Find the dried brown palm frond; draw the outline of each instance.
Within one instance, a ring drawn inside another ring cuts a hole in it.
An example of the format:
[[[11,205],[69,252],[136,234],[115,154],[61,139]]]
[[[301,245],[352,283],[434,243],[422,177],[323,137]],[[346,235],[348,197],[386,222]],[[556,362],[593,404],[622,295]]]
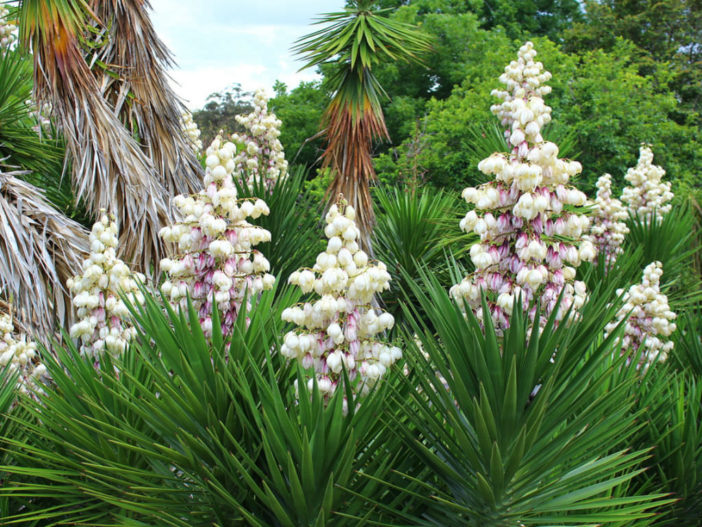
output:
[[[96,217],[101,208],[114,215],[121,221],[120,250],[122,258],[135,268],[148,273],[162,255],[162,245],[158,235],[159,228],[168,221],[169,213],[166,190],[157,177],[152,161],[146,156],[129,131],[123,125],[103,96],[99,85],[83,55],[81,42],[88,18],[98,19],[84,0],[23,0],[21,4],[20,36],[24,44],[32,48],[35,67],[35,91],[39,104],[49,103],[57,123],[63,132],[73,163],[73,184],[77,198],[82,199]]]
[[[5,298],[11,300],[15,307],[17,317],[22,326],[43,339],[48,339],[56,330],[56,322],[64,327],[71,321],[71,299],[65,285],[67,279],[77,274],[89,250],[88,232],[84,227],[55,210],[47,201],[41,190],[16,177],[20,172],[0,172],[0,286]]]
[[[170,53],[156,33],[150,20],[148,10],[150,6],[148,0],[90,0],[97,17],[104,23],[98,38],[104,43],[95,47],[94,54],[87,59],[98,79],[103,95],[126,126],[137,134],[142,148],[152,160],[158,177],[170,195],[195,193],[201,186],[201,167],[191,146],[183,131],[181,117],[185,107],[169,85],[165,68],[173,63]]]
[[[361,232],[360,246],[366,251],[371,253],[370,235],[373,229],[375,218],[370,190],[370,183],[375,177],[372,155],[373,140],[389,138],[382,112],[373,111],[370,101],[365,97],[362,111],[354,111],[354,108],[335,98],[330,104],[325,114],[325,134],[329,143],[322,156],[322,167],[332,169],[333,179],[327,191],[327,200],[332,204],[341,193],[356,212],[356,221]]]

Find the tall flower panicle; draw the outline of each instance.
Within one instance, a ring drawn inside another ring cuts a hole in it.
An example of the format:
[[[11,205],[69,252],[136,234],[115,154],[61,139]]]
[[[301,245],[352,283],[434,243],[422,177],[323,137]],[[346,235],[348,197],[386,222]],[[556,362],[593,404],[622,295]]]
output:
[[[375,295],[389,288],[390,276],[383,262],[371,263],[366,253],[358,247],[360,232],[355,222],[355,210],[348,205],[342,211],[334,204],[326,215],[325,235],[328,239],[326,251],[319,254],[313,268],[296,271],[290,277],[289,282],[300,287],[303,293],[315,292],[319,299],[288,308],[282,312],[282,320],[294,323],[299,328],[286,334],[281,351],[287,358],[300,360],[303,368],[313,368],[319,389],[327,398],[333,394],[343,376],[344,367],[358,394],[364,394],[384,375],[387,370],[402,354],[400,348],[389,346],[378,338],[379,334],[393,327],[394,321],[392,315],[374,308],[372,304]],[[312,387],[314,380],[310,379],[307,384]]]
[[[74,296],[73,301],[78,320],[70,329],[71,338],[80,339],[80,350],[82,354],[95,358],[105,350],[114,356],[121,354],[136,334],[136,330],[130,321],[130,313],[120,295],[124,295],[132,303],[143,304],[144,298],[137,284],[137,280],[144,282],[144,276],[139,273],[132,273],[126,264],[117,257],[118,227],[115,219],[103,214],[100,220],[94,224],[90,236],[90,254],[83,264],[83,274],[68,280],[68,287]]]
[[[677,316],[670,309],[666,295],[660,292],[660,279],[663,272],[661,263],[657,261],[650,264],[644,269],[642,283],[633,285],[623,296],[624,305],[620,309],[616,318],[605,327],[605,335],[609,335],[624,318],[629,315],[625,328],[625,332],[622,342],[622,352],[630,354],[633,361],[633,355],[638,352],[638,365],[645,367],[657,360],[665,360],[673,347],[673,342],[667,339],[676,330],[676,325],[673,321]],[[620,289],[616,294],[621,295],[624,291]]]
[[[0,51],[8,49],[12,46],[17,39],[17,26],[13,21],[9,19],[9,9],[4,5],[0,3]]]
[[[575,281],[575,269],[581,262],[595,258],[595,249],[591,242],[582,239],[589,226],[589,218],[575,211],[586,203],[586,194],[568,185],[569,178],[582,171],[579,162],[558,159],[558,146],[544,140],[541,134],[542,127],[551,120],[551,109],[545,105],[542,96],[550,92],[550,87],[544,85],[551,77],[540,62],[533,62],[536,52],[528,41],[520,48],[517,61],[510,62],[500,80],[508,89],[492,91],[504,101],[490,108],[507,128],[505,135],[512,148],[510,153],[496,153],[479,163],[478,168],[483,174],[494,176],[494,180],[476,188],[466,188],[462,195],[473,207],[459,225],[466,232],[473,232],[481,238],[471,247],[470,254],[476,271],[451,288],[451,295],[458,300],[465,300],[480,320],[484,320],[480,291],[485,293],[491,316],[499,332],[509,326],[508,317],[516,300],[521,297],[523,307],[533,318],[536,308],[536,300],[540,300],[542,316],[539,325],[554,311],[559,295],[564,294],[555,317],[560,321],[571,306],[576,310],[584,303],[586,292],[584,282]]]
[[[254,99],[254,110],[246,116],[237,115],[236,119],[245,129],[244,134],[232,134],[232,140],[243,146],[235,158],[236,172],[247,176],[247,185],[251,186],[255,177],[262,178],[268,188],[274,186],[278,180],[285,178],[288,166],[282,146],[279,140],[281,121],[272,113],[267,110],[267,98],[263,90],[257,90]]]
[[[660,218],[671,210],[672,206],[670,202],[674,196],[671,190],[671,182],[662,182],[665,171],[661,166],[653,165],[653,153],[648,146],[642,144],[638,162],[636,166],[629,169],[624,177],[631,185],[624,188],[622,194],[622,201],[627,204],[630,214],[643,220],[650,220],[654,213]]]
[[[622,251],[621,247],[626,235],[630,231],[626,225],[627,212],[620,201],[612,196],[612,187],[611,175],[605,174],[597,180],[597,194],[592,213],[592,223],[589,233],[585,238],[591,241],[595,246],[597,250],[605,255],[606,267],[610,267]]]
[[[192,117],[192,114],[188,111],[184,111],[181,116],[182,127],[186,136],[189,140],[194,152],[199,155],[203,148],[203,144],[200,138],[201,132]]]
[[[48,376],[46,367],[40,362],[35,343],[23,334],[17,336],[11,314],[5,313],[0,316],[0,368],[5,369],[11,374],[18,372],[17,388],[23,392],[40,386],[40,381]]]
[[[270,263],[254,246],[271,240],[270,232],[247,222],[246,217],[257,218],[270,212],[263,200],[239,200],[232,176],[235,166],[236,146],[230,142],[223,142],[221,136],[217,136],[206,152],[206,171],[203,190],[192,196],[177,195],[173,202],[180,216],[178,223],[163,228],[160,233],[163,239],[176,245],[178,256],[161,260],[161,268],[168,276],[161,289],[174,306],[186,307],[189,295],[198,313],[205,335],[211,335],[213,305],[217,304],[224,334],[230,333],[245,296],[251,296],[272,287],[275,279],[270,273]]]

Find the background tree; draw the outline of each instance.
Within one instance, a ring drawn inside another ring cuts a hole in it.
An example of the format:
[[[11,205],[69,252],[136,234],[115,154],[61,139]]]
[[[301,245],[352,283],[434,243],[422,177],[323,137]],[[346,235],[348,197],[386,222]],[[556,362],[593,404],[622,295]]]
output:
[[[702,0],[588,0],[585,4],[584,19],[576,23],[565,34],[565,46],[567,50],[578,52],[583,50],[600,49],[610,50],[615,47],[618,38],[623,38],[635,44],[640,73],[660,77],[680,97],[681,107],[671,115],[677,122],[700,125],[702,109]]]
[[[201,131],[201,139],[206,148],[210,143],[221,130],[228,135],[237,132],[243,132],[243,128],[236,120],[236,116],[250,113],[253,108],[251,101],[252,93],[243,91],[240,84],[235,83],[221,91],[212,93],[208,97],[203,108],[193,112],[193,118]]]

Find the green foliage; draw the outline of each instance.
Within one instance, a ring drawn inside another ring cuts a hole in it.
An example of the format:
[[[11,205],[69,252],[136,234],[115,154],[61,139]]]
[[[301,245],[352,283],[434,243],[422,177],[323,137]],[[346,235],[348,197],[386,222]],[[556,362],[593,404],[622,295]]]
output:
[[[429,268],[447,289],[452,283],[446,264],[446,254],[461,254],[472,240],[455,228],[461,217],[459,200],[457,196],[432,189],[422,189],[415,191],[378,187],[373,194],[378,206],[373,245],[376,258],[386,264],[392,278],[390,291],[383,294],[384,307],[395,317],[398,327],[404,320],[403,306],[405,299],[402,293],[411,291],[409,284],[417,280],[421,268]],[[416,297],[410,296],[408,301],[413,305],[418,305]],[[456,232],[456,236],[446,235],[450,232]]]
[[[702,168],[699,145],[699,130],[680,125],[667,118],[677,104],[672,94],[661,92],[660,79],[639,76],[635,62],[631,62],[632,46],[620,41],[613,52],[593,51],[580,56],[562,52],[550,41],[539,38],[536,44],[540,59],[554,76],[549,83],[554,90],[545,100],[553,109],[553,123],[545,132],[545,137],[559,144],[566,135],[573,138],[570,156],[576,154],[583,166],[582,187],[590,191],[601,173],[610,172],[620,183],[627,168],[634,165],[640,142],[650,142],[659,161],[665,168],[676,189],[685,184],[689,187],[698,185],[698,175]],[[504,39],[492,41],[492,46],[484,51],[482,59],[472,64],[465,80],[446,100],[430,100],[424,127],[426,144],[417,161],[426,169],[429,180],[437,185],[459,188],[479,181],[473,151],[465,146],[474,142],[476,128],[490,126],[496,121],[488,109],[497,101],[489,92],[499,86],[498,77],[503,66],[513,58],[513,44]],[[410,149],[405,143],[399,148],[401,156]]]
[[[188,313],[167,312],[148,294],[145,306],[134,311],[140,335],[119,362],[103,356],[97,370],[72,347],[56,349],[57,358],[48,357],[48,367],[56,386],[40,396],[39,405],[30,399],[21,402],[28,415],[15,418],[17,426],[27,431],[26,437],[4,438],[16,449],[17,465],[4,466],[11,480],[0,489],[3,496],[53,500],[50,504],[5,519],[6,525],[48,518],[61,525],[165,525],[183,527],[222,525],[293,526],[360,525],[358,517],[385,518],[388,513],[374,509],[376,499],[391,511],[410,507],[412,499],[358,475],[362,472],[392,478],[389,468],[401,454],[378,418],[385,401],[383,392],[374,392],[357,408],[351,398],[347,415],[342,410],[343,390],[326,406],[317,390],[307,391],[305,382],[276,354],[282,334],[281,311],[297,299],[291,291],[269,291],[238,318],[231,345],[223,339],[216,314],[211,343],[205,339],[191,305]],[[299,399],[294,395],[293,380],[299,378]],[[19,483],[24,476],[34,478],[30,484]]]
[[[308,180],[304,184],[304,190],[306,194],[310,196],[311,200],[315,203],[324,203],[326,192],[332,180],[332,174],[330,169],[326,168],[327,169],[320,169],[316,171],[316,176]]]
[[[699,125],[702,111],[702,73],[699,67],[702,54],[702,3],[698,0],[669,0],[661,2],[644,2],[633,0],[590,0],[585,3],[585,18],[565,33],[565,40],[568,50],[579,51],[597,49],[613,50],[616,46],[617,38],[622,37],[635,44],[639,71],[644,74],[664,75],[670,77],[670,85],[680,100],[680,109],[672,115],[677,122]]]
[[[480,14],[483,21],[483,27],[487,29],[502,27],[511,38],[523,39],[529,36],[546,36],[550,39],[557,42],[562,39],[563,31],[582,18],[581,6],[579,0],[526,0],[522,1],[498,0],[483,0],[483,6]]]
[[[280,140],[286,153],[287,158],[291,164],[300,164],[309,168],[317,164],[323,150],[322,142],[318,135],[318,131],[322,122],[322,115],[329,102],[329,97],[318,82],[302,82],[288,93],[286,85],[278,81],[274,86],[275,95],[268,103],[269,108],[282,122]]]
[[[622,372],[623,360],[617,352],[616,333],[603,341],[602,329],[617,308],[607,305],[607,297],[597,294],[585,307],[579,321],[554,327],[551,319],[541,333],[529,330],[529,320],[517,307],[511,316],[511,327],[500,337],[488,321],[484,330],[469,310],[466,318],[437,281],[429,275],[411,287],[427,317],[416,317],[411,326],[422,347],[410,346],[407,354],[411,373],[410,380],[420,387],[395,403],[405,405],[413,427],[396,425],[396,432],[437,475],[438,483],[422,482],[427,510],[417,525],[474,525],[478,526],[607,524],[624,525],[644,524],[654,508],[665,503],[660,495],[625,494],[627,482],[642,472],[647,453],[641,450],[627,451],[606,447],[631,437],[638,428],[630,389],[637,380],[633,367]],[[417,308],[407,304],[407,313],[417,315]]]
[[[291,170],[287,177],[269,189],[263,179],[255,177],[253,188],[249,189],[242,178],[234,181],[237,186],[238,194],[241,198],[256,197],[263,199],[270,209],[270,214],[253,220],[252,223],[268,230],[271,234],[271,242],[262,245],[260,249],[271,265],[271,272],[282,283],[287,283],[287,278],[293,271],[310,264],[311,255],[323,249],[317,233],[321,215],[321,201],[303,190],[306,174],[304,167],[298,166]]]
[[[679,312],[684,309],[693,306],[702,300],[702,277],[692,272],[694,259],[701,249],[694,236],[694,213],[687,202],[675,207],[661,219],[655,216],[649,220],[630,217],[627,223],[630,231],[625,240],[624,253],[620,258],[627,262],[636,262],[641,270],[652,261],[660,261],[663,266],[661,284],[673,311]],[[632,283],[640,282],[640,270],[637,276],[629,277]],[[620,274],[619,279],[625,278]]]
[[[636,390],[638,398],[637,405],[644,412],[642,418],[647,424],[637,432],[637,444],[653,446],[653,470],[646,471],[638,483],[642,491],[656,488],[669,493],[676,499],[667,506],[658,525],[689,527],[699,525],[699,512],[702,508],[702,416],[702,386],[699,382],[699,378],[687,372],[676,373],[661,365],[647,374]]]

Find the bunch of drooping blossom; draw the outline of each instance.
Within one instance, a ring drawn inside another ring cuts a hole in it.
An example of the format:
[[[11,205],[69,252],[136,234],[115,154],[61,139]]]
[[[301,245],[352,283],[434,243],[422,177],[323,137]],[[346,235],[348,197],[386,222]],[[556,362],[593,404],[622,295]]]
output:
[[[236,146],[230,142],[223,142],[221,136],[217,136],[206,152],[206,171],[203,190],[193,196],[178,195],[173,201],[181,219],[175,224],[164,228],[159,232],[164,240],[176,244],[178,256],[161,260],[161,268],[168,277],[161,289],[173,304],[186,308],[188,294],[198,314],[205,335],[211,335],[213,303],[218,307],[223,333],[228,334],[231,330],[245,296],[250,298],[265,289],[271,289],[275,278],[268,273],[270,266],[266,258],[253,247],[262,242],[271,241],[270,232],[247,222],[246,217],[256,218],[270,212],[263,200],[239,200],[232,176],[235,164],[234,157]]]
[[[267,107],[267,98],[263,90],[257,90],[254,99],[254,110],[246,116],[237,115],[236,119],[245,129],[244,134],[233,134],[231,139],[242,146],[235,159],[237,173],[246,177],[246,183],[251,187],[255,177],[262,179],[268,188],[274,186],[278,180],[282,179],[286,176],[288,164],[286,160],[282,145],[279,140],[281,122],[273,113],[269,113]]]
[[[508,90],[492,92],[504,101],[490,108],[507,128],[505,135],[513,148],[509,154],[496,153],[479,163],[478,169],[486,175],[494,175],[496,179],[477,188],[466,188],[462,197],[475,206],[460,223],[462,230],[477,234],[480,240],[471,247],[470,255],[476,271],[451,288],[451,295],[462,303],[464,299],[480,320],[484,320],[480,291],[485,293],[489,310],[499,332],[509,326],[508,317],[517,298],[521,296],[523,307],[533,318],[536,308],[536,299],[541,301],[541,325],[553,311],[562,291],[563,295],[556,317],[560,321],[571,306],[576,310],[584,303],[586,294],[584,282],[575,281],[575,268],[584,260],[592,260],[596,253],[592,243],[581,238],[589,226],[589,218],[574,211],[587,202],[585,194],[567,185],[570,177],[580,173],[581,167],[577,162],[558,159],[557,145],[543,140],[541,129],[550,119],[550,108],[544,104],[542,96],[550,92],[550,87],[541,85],[551,78],[540,62],[534,62],[535,53],[532,43],[528,42],[519,49],[518,59],[507,66],[500,80]]]
[[[629,230],[625,222],[627,215],[626,210],[618,199],[612,197],[611,180],[611,175],[605,174],[597,180],[597,194],[592,213],[592,223],[589,233],[585,238],[591,241],[595,246],[597,250],[605,255],[605,261],[607,269],[611,266],[622,251],[621,247],[625,237]]]
[[[83,274],[68,280],[67,285],[74,296],[73,301],[78,320],[70,329],[70,337],[80,340],[80,352],[96,359],[103,350],[116,357],[125,350],[128,344],[136,335],[136,330],[130,320],[130,313],[120,295],[124,295],[133,304],[144,304],[144,299],[136,280],[144,282],[144,276],[139,273],[132,273],[128,267],[116,254],[118,243],[118,227],[115,219],[103,214],[100,220],[94,224],[90,236],[90,254],[83,264]]]
[[[650,220],[654,213],[660,218],[671,210],[671,201],[674,195],[670,190],[671,186],[670,182],[663,182],[662,178],[665,174],[665,170],[661,167],[653,164],[653,153],[648,146],[642,145],[638,162],[636,166],[628,170],[625,179],[631,184],[623,189],[622,196],[622,201],[627,203],[630,214],[643,220]]]
[[[31,128],[38,134],[42,134],[51,130],[51,121],[49,116],[51,115],[51,103],[44,103],[40,109],[33,99],[27,99],[25,104],[36,121],[36,125]]]
[[[192,114],[188,111],[184,111],[181,116],[181,124],[187,138],[188,138],[195,153],[198,154],[202,151],[203,145],[200,138],[201,132],[192,117]]]
[[[660,292],[660,279],[663,272],[661,263],[657,261],[650,264],[644,269],[642,283],[633,285],[623,296],[624,304],[618,313],[616,318],[605,327],[605,334],[609,335],[624,318],[629,315],[625,325],[625,332],[622,342],[622,352],[632,355],[631,360],[637,359],[639,366],[645,367],[657,360],[665,360],[669,351],[673,348],[673,342],[666,339],[676,330],[676,325],[673,321],[677,316],[670,309],[666,295]],[[623,293],[623,288],[617,291],[618,296]],[[638,351],[638,357],[633,356]]]
[[[17,39],[16,32],[17,27],[15,23],[9,19],[9,11],[5,5],[0,4],[0,51],[3,50],[9,49],[16,40]]]
[[[298,285],[303,293],[315,292],[320,298],[282,311],[282,319],[296,324],[300,329],[286,333],[281,351],[284,356],[300,360],[303,368],[313,368],[319,389],[327,398],[332,395],[342,378],[344,367],[358,394],[364,394],[384,375],[388,367],[401,357],[401,349],[386,344],[377,338],[379,334],[391,328],[395,322],[392,316],[373,307],[374,295],[389,288],[390,276],[383,262],[371,263],[366,253],[359,249],[358,240],[360,232],[355,222],[355,210],[348,205],[340,212],[338,205],[333,205],[326,216],[325,234],[328,239],[326,251],[319,254],[313,268],[296,271],[290,277],[289,282]],[[312,387],[314,380],[309,378],[308,387]]]
[[[30,388],[38,388],[41,380],[47,377],[46,367],[40,363],[35,344],[24,334],[16,335],[12,318],[10,314],[5,313],[0,316],[0,368],[5,369],[11,374],[18,372],[17,388],[24,393]]]

